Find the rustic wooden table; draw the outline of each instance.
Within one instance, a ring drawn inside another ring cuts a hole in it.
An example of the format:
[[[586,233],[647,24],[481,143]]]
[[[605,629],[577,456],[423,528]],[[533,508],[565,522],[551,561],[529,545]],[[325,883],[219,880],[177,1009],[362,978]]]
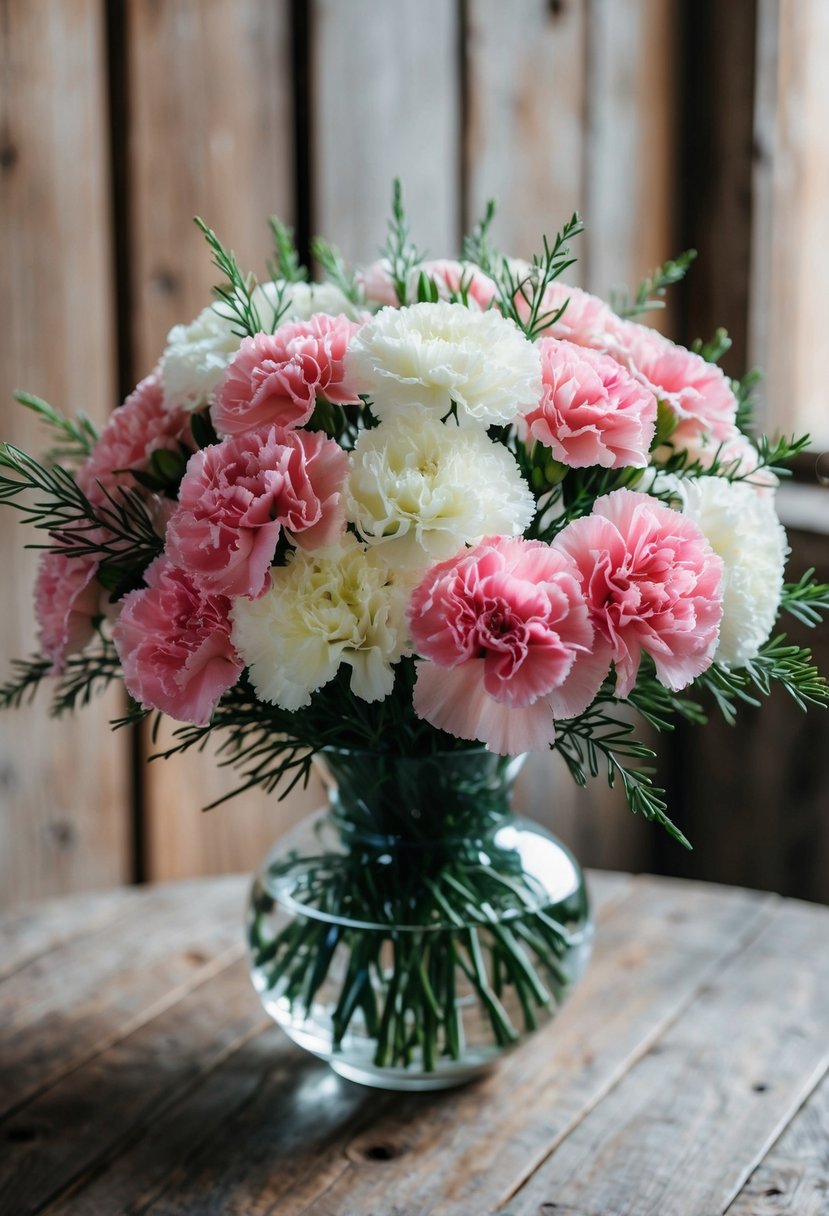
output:
[[[240,924],[246,881],[235,877],[71,898],[0,920],[0,1214],[11,1216],[40,1212],[122,1216],[126,1213],[316,1216],[480,1216],[497,1212],[511,1216],[691,1216],[829,1213],[829,909],[735,889],[648,878],[593,874],[599,929],[594,959],[579,989],[557,1020],[477,1085],[440,1095],[390,1095],[352,1085],[291,1045],[264,1015],[247,979]]]

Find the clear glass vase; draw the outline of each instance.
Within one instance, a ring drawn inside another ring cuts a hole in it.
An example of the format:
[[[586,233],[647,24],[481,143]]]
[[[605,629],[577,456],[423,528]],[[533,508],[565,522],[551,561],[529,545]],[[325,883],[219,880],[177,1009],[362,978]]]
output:
[[[542,827],[512,815],[509,796],[522,761],[473,750],[412,757],[330,749],[322,758],[330,804],[277,843],[254,880],[247,916],[252,979],[266,1009],[294,1042],[325,1060],[342,1076],[367,1085],[400,1090],[437,1089],[464,1083],[489,1068],[504,1053],[550,1019],[584,969],[592,942],[592,922],[582,872],[569,851]]]

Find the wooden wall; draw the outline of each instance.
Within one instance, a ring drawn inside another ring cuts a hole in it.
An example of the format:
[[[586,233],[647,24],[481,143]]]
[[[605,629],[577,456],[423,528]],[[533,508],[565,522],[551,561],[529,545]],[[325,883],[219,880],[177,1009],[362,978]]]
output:
[[[679,337],[687,317],[701,333],[722,317],[744,337],[761,333],[771,271],[750,257],[754,191],[762,191],[764,229],[783,222],[774,168],[758,175],[752,141],[755,96],[777,113],[755,78],[757,4],[750,0],[514,0],[110,0],[0,0],[0,282],[5,319],[0,328],[0,414],[3,434],[24,445],[37,443],[31,424],[8,404],[11,388],[22,385],[65,405],[104,414],[155,363],[170,325],[193,316],[207,301],[213,273],[190,217],[201,213],[250,266],[261,267],[268,240],[264,218],[273,211],[295,225],[302,245],[319,230],[356,260],[371,258],[382,240],[392,177],[402,176],[416,240],[435,254],[456,252],[461,234],[493,194],[500,201],[497,238],[517,254],[527,254],[576,207],[588,224],[574,278],[598,292],[629,284],[692,238],[710,249],[698,286],[661,319]],[[250,795],[204,817],[198,808],[226,786],[209,757],[133,766],[128,736],[107,734],[105,722],[118,707],[112,700],[71,724],[48,724],[42,707],[3,719],[0,749],[0,905],[85,886],[251,867],[273,837],[319,797],[314,790],[284,806]],[[551,800],[549,761],[530,765],[521,798],[539,817],[554,818],[588,862],[637,868],[659,862],[651,832],[599,787],[585,796],[559,780]],[[23,556],[13,520],[0,520],[7,549],[2,648],[9,656],[31,650],[31,555]],[[800,22],[798,1],[761,2],[763,39],[777,45],[776,22]],[[725,97],[724,119],[702,128],[686,98],[695,90],[712,115],[707,80]],[[821,0],[811,0],[816,22],[822,24]]]

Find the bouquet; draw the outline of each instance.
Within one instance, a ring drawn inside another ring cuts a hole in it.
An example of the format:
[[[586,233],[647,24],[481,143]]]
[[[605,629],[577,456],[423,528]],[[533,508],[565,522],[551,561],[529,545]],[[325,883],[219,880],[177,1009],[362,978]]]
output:
[[[322,239],[312,250],[325,279],[311,284],[285,227],[273,219],[274,257],[265,281],[244,273],[211,229],[201,225],[222,280],[213,303],[189,324],[173,328],[159,363],[98,432],[86,416],[66,417],[36,397],[18,394],[58,434],[57,450],[41,462],[7,443],[0,450],[0,495],[45,534],[34,598],[40,649],[0,690],[0,705],[15,705],[49,677],[58,715],[121,678],[131,699],[125,723],[162,713],[180,722],[170,753],[198,747],[220,732],[222,760],[240,768],[242,790],[256,784],[284,793],[308,776],[314,756],[371,755],[373,764],[338,774],[349,786],[388,785],[383,758],[484,757],[455,817],[456,839],[478,839],[470,816],[510,757],[554,747],[579,784],[602,768],[623,786],[630,806],[686,844],[647,765],[654,753],[635,736],[634,715],[662,731],[679,718],[701,724],[711,698],[728,720],[781,683],[801,707],[827,704],[827,685],[804,651],[775,630],[781,611],[812,625],[829,605],[829,588],[811,578],[785,582],[786,536],[775,511],[775,486],[809,437],[769,440],[751,430],[752,374],[735,383],[717,365],[729,343],[724,331],[686,350],[638,321],[687,270],[691,253],[663,266],[632,296],[606,302],[561,281],[580,222],[575,215],[530,263],[500,255],[491,243],[492,205],[455,260],[428,260],[412,245],[398,186],[381,259],[355,271]],[[489,944],[503,977],[482,976],[476,944],[436,946],[417,986],[400,995],[413,962],[385,965],[379,945],[373,960],[378,985],[398,977],[380,1060],[407,1066],[415,1049],[427,1063],[456,1049],[445,955],[453,949],[503,1041],[501,990],[512,982],[522,1002],[546,999],[522,945],[495,936]],[[262,921],[263,896],[251,930],[258,968],[271,967],[270,990],[310,1010],[333,953],[323,933],[294,947]],[[351,866],[341,892],[355,918],[376,924],[394,904],[393,922],[451,925],[461,897],[453,884],[406,884],[354,904],[362,879]],[[475,885],[467,869],[461,877],[464,930],[509,895]],[[340,1046],[357,1009],[376,1043],[382,1019],[365,1000],[366,981],[333,1019]],[[534,959],[561,950],[561,924],[535,922]],[[339,887],[329,857],[308,879],[318,904]],[[385,801],[395,837],[413,837],[413,820],[402,821],[400,784]],[[428,830],[434,839],[450,811],[439,797]],[[351,946],[352,982],[372,969]]]

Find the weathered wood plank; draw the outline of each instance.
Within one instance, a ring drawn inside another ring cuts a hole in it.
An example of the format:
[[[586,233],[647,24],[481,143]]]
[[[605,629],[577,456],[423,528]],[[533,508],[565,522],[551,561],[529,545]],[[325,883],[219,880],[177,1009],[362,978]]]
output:
[[[293,222],[291,62],[288,0],[263,5],[255,0],[171,0],[162,4],[127,0],[127,30],[129,101],[129,236],[132,284],[133,368],[136,378],[150,370],[162,351],[166,334],[173,324],[188,321],[210,302],[210,288],[217,278],[204,241],[191,221],[194,214],[202,215],[237,254],[242,266],[262,274],[269,247],[267,216],[274,212]],[[204,817],[200,809],[233,787],[235,775],[219,769],[210,753],[154,763],[147,771],[145,785],[148,877],[159,879],[252,868],[284,827],[320,800],[316,792],[278,807],[275,799],[253,792],[223,810]]]
[[[92,934],[118,921],[146,897],[145,893],[134,887],[76,896],[70,901],[63,899],[25,907],[13,914],[0,918],[0,981],[36,958],[76,938]]]
[[[393,1112],[347,1145],[349,1163],[338,1182],[308,1205],[308,1216],[351,1216],[379,1209],[384,1194],[393,1194],[401,1212],[451,1216],[491,1210],[512,1194],[591,1109],[607,1101],[606,1095],[690,1002],[701,987],[719,973],[766,917],[765,901],[748,893],[638,879],[630,897],[612,906],[598,933],[596,955],[570,1004],[526,1052],[517,1051],[487,1080],[445,1102],[405,1099],[395,1104]],[[371,1150],[379,1141],[386,1145],[391,1160],[374,1160]],[[482,1152],[482,1145],[497,1145],[497,1152]]]
[[[3,438],[34,452],[49,446],[50,438],[36,419],[10,400],[13,389],[27,388],[68,409],[83,409],[101,422],[116,402],[113,339],[113,286],[110,252],[104,9],[96,0],[79,0],[71,5],[5,0],[0,6],[0,213],[2,217],[0,279],[3,319],[0,329],[0,427]],[[124,881],[129,875],[129,815],[125,735],[111,736],[107,721],[121,711],[117,697],[90,706],[76,721],[49,721],[42,696],[36,705],[4,716],[0,738],[0,907]],[[2,509],[0,539],[4,551],[0,680],[8,679],[10,658],[29,656],[36,647],[31,598],[37,557],[22,546],[36,534],[23,535],[14,511]]]
[[[727,1210],[728,1216],[825,1216],[829,1199],[829,1079],[824,1078],[750,1178],[734,1202]]]
[[[546,0],[526,0],[509,6],[496,0],[469,0],[467,30],[468,121],[466,131],[467,189],[470,215],[465,216],[467,227],[483,213],[488,198],[495,197],[498,207],[492,235],[499,247],[515,256],[529,257],[540,248],[542,234],[553,235],[574,211],[584,209],[584,162],[587,10],[583,2],[553,5]]]
[[[187,1097],[159,1115],[130,1149],[80,1188],[48,1208],[49,1216],[132,1216],[139,1213],[198,1213],[202,1216],[249,1216],[254,1212],[283,1212],[282,1202],[289,1203],[294,1187],[308,1185],[308,1175],[323,1181],[338,1168],[342,1146],[356,1124],[384,1110],[393,1098],[345,1082],[288,1042],[276,1026],[250,1040],[205,1078]]]
[[[810,431],[818,447],[829,445],[829,414],[820,385],[820,362],[823,340],[822,292],[829,269],[829,247],[825,203],[829,187],[829,79],[825,70],[825,48],[829,39],[829,8],[820,0],[761,0],[758,9],[758,54],[755,123],[756,169],[754,181],[754,206],[751,329],[751,360],[766,369],[762,397],[765,429]]]
[[[18,1213],[38,1210],[68,1189],[83,1186],[83,1177],[100,1172],[107,1160],[134,1140],[224,1058],[240,1048],[253,1034],[271,1024],[249,982],[246,961],[239,961],[192,990],[178,1002],[50,1087],[10,1119],[0,1123],[0,1140],[7,1145],[0,1159],[0,1209]]]
[[[343,1159],[341,1149],[354,1134],[356,1121],[377,1120],[394,1099],[346,1084],[293,1048],[275,1028],[222,1061],[213,1075],[203,1077],[187,1096],[154,1115],[148,1131],[114,1152],[93,1180],[78,1184],[56,1205],[54,1212],[93,1213],[97,1216],[140,1210],[163,1194],[159,1211],[242,1212],[265,1211],[272,1202],[288,1203],[292,1187],[335,1178]],[[221,1007],[233,974],[230,970],[199,989],[169,1013],[171,1020],[185,1022],[188,1004],[221,1025]],[[590,875],[595,906],[605,908],[624,895],[632,880],[624,874]],[[115,1048],[115,1058],[130,1057],[139,1043],[152,1066],[149,1044],[163,1041],[161,1017]],[[36,1112],[57,1092],[73,1093],[69,1079],[26,1108],[18,1118],[31,1125],[41,1123]],[[108,1051],[77,1075],[82,1078],[107,1071]],[[229,1160],[223,1159],[216,1173],[211,1164],[224,1143],[236,1146]]]
[[[311,6],[311,78],[313,123],[314,229],[340,246],[347,261],[373,261],[385,238],[392,179],[402,177],[413,239],[433,256],[452,256],[457,250],[460,223],[459,172],[460,91],[458,84],[457,5],[443,0],[383,0],[315,0]]]
[[[0,985],[0,1021],[3,1027],[4,1053],[0,1063],[0,1114],[20,1105],[34,1094],[183,997],[189,989],[238,957],[244,945],[240,928],[245,889],[237,875],[211,884],[186,883],[159,890],[140,910],[96,934],[71,942],[31,962]]]
[[[783,904],[755,940],[709,983],[670,1029],[538,1169],[524,1187],[505,1207],[511,1216],[537,1216],[546,1203],[575,1216],[614,1210],[626,1194],[635,1193],[637,1216],[687,1216],[689,1212],[722,1213],[829,1066],[829,946],[825,909],[792,901]]]
[[[390,1196],[400,1213],[441,1212],[464,1214],[491,1210],[499,1198],[519,1184],[556,1141],[597,1102],[664,1029],[764,915],[765,899],[746,893],[636,879],[631,895],[614,902],[610,886],[595,958],[577,994],[549,1030],[506,1060],[483,1084],[447,1095],[370,1096],[341,1114],[343,1084],[324,1072],[304,1070],[289,1084],[281,1071],[266,1080],[250,1106],[248,1080],[233,1097],[226,1083],[227,1119],[202,1143],[204,1125],[213,1118],[208,1098],[194,1093],[188,1103],[169,1112],[171,1123],[192,1125],[196,1156],[179,1130],[179,1155],[188,1162],[166,1186],[164,1200],[150,1210],[164,1213],[278,1211],[280,1215],[387,1212]],[[296,1118],[304,1120],[308,1102],[327,1120],[318,1137],[285,1139]],[[150,1150],[117,1162],[118,1175],[137,1177]],[[235,1056],[213,1073],[205,1088],[223,1086],[222,1076],[243,1066]],[[266,1049],[260,1042],[242,1050],[244,1059]],[[482,1154],[481,1145],[498,1143],[498,1153]],[[163,1137],[163,1120],[155,1131]]]
[[[585,286],[603,296],[612,288],[634,287],[647,271],[676,253],[676,92],[672,86],[679,68],[678,6],[658,0],[587,0],[588,28],[588,59],[586,80],[587,116],[584,154]],[[670,332],[671,312],[667,310],[649,316],[648,321]]]

